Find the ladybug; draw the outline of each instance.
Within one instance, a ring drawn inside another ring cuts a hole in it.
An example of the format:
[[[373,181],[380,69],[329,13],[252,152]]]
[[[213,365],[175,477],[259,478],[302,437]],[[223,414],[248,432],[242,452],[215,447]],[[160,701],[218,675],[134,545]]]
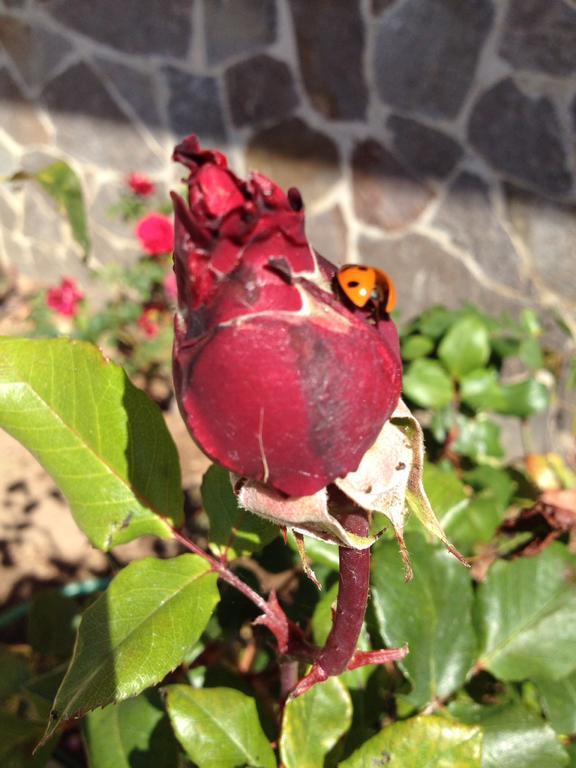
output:
[[[361,265],[344,265],[338,272],[336,276],[337,283],[346,298],[357,307],[364,308],[370,303],[376,314],[384,313],[388,314],[394,309],[396,302],[396,291],[393,281],[384,271],[374,268]]]

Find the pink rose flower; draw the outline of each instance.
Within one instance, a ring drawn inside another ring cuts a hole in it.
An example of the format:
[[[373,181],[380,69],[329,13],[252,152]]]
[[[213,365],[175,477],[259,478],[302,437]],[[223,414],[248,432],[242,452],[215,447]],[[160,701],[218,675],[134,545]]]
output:
[[[80,291],[73,279],[69,278],[63,278],[59,286],[48,289],[46,296],[46,303],[52,310],[65,317],[75,317],[78,312],[78,305],[84,298],[84,293]]]
[[[134,172],[127,177],[127,184],[135,195],[142,197],[148,197],[154,193],[155,189],[155,185],[149,177],[144,174]]]
[[[136,228],[136,234],[145,253],[154,256],[172,252],[174,245],[174,228],[171,219],[160,214],[154,213],[150,213],[139,221]]]

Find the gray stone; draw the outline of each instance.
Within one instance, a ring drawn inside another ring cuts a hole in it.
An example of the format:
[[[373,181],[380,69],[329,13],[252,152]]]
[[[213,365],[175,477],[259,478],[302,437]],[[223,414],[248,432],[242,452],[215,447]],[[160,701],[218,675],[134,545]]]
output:
[[[553,104],[546,98],[532,98],[522,92],[510,78],[501,81],[480,96],[472,111],[468,128],[469,137],[472,144],[487,162],[504,175],[537,191],[553,196],[563,196],[570,192],[572,182],[562,141],[561,126]]]
[[[298,104],[298,98],[290,69],[285,63],[266,55],[260,55],[232,66],[225,73],[226,88],[233,121],[237,126],[267,122],[277,122],[290,114]]]
[[[511,0],[505,22],[499,48],[499,54],[516,68],[538,71],[553,75],[567,75],[576,71],[576,7],[560,0]]]
[[[31,274],[31,258],[27,242],[23,241],[16,230],[3,227],[0,231],[0,264],[5,265],[9,275]]]
[[[16,66],[23,80],[30,86],[40,86],[50,78],[58,66],[73,48],[64,36],[41,27],[32,25],[10,16],[0,16],[0,42]]]
[[[80,62],[53,80],[44,88],[42,96],[56,130],[56,142],[59,147],[81,161],[87,161],[102,167],[113,168],[120,171],[130,171],[136,168],[140,171],[152,170],[160,165],[160,161],[144,143],[137,129],[129,123],[127,115],[119,108],[102,83],[88,65]]]
[[[352,158],[354,207],[357,215],[363,221],[390,231],[405,228],[419,217],[433,197],[432,190],[416,178],[382,145],[375,140],[369,139],[357,145]]]
[[[471,301],[485,311],[497,312],[511,310],[517,313],[522,305],[500,295],[482,286],[462,262],[444,250],[432,240],[417,234],[410,234],[399,239],[374,240],[363,237],[359,245],[362,262],[385,270],[394,280],[398,294],[397,308],[403,323],[433,305],[440,304],[450,308],[458,308]]]
[[[384,10],[392,6],[398,0],[372,0],[372,11],[374,14],[378,14]]]
[[[95,3],[91,0],[46,0],[43,7],[61,22],[96,41],[127,53],[145,55],[162,54],[180,58],[186,56],[192,34],[191,23],[193,0],[102,0]]]
[[[224,142],[226,134],[224,125],[218,81],[214,77],[194,75],[182,70],[168,66],[164,71],[166,75],[170,93],[168,109],[171,129],[179,138],[191,133],[197,133],[202,140],[218,143]]]
[[[91,256],[91,263],[96,263],[102,265],[115,265],[130,266],[136,263],[142,255],[141,249],[139,248],[137,239],[133,236],[125,240],[120,241],[110,236],[103,228],[100,228],[93,233],[92,241],[93,249]],[[104,286],[104,291],[101,291],[103,298],[106,294],[107,290]]]
[[[230,57],[241,55],[247,56],[274,42],[276,38],[277,18],[275,0],[208,0],[204,5],[204,35],[208,64],[220,63]]]
[[[0,139],[0,178],[7,178],[11,176],[19,170],[19,159],[10,148],[8,148]],[[2,111],[0,106],[0,113]]]
[[[27,152],[21,157],[21,167],[23,171],[29,174],[35,174],[60,159],[57,155],[47,151],[35,150],[37,151]]]
[[[41,143],[49,140],[48,134],[41,120],[38,112],[30,101],[26,99],[9,73],[5,70],[0,70],[0,124],[3,130],[10,135],[12,139],[21,144]]]
[[[429,3],[418,0],[406,0],[383,15],[376,34],[375,67],[377,89],[383,101],[396,108],[437,117],[455,117],[463,104],[474,76],[480,52],[492,25],[494,13],[491,0],[435,0]]]
[[[24,200],[24,217],[22,233],[36,241],[43,241],[47,243],[62,243],[62,226],[64,218],[54,202],[34,183],[29,183],[23,188]]]
[[[306,216],[306,231],[308,239],[314,249],[334,264],[341,265],[347,262],[347,231],[345,222],[339,206],[334,207],[316,216]]]
[[[29,259],[19,267],[19,272],[36,280],[40,279],[42,284],[46,286],[58,285],[62,278],[67,277],[72,278],[89,299],[91,298],[91,288],[97,284],[87,268],[82,262],[78,252],[66,243],[61,243],[55,247],[54,243],[46,243],[30,239],[29,244]]]
[[[393,147],[398,156],[421,178],[442,179],[449,175],[463,155],[463,150],[456,140],[442,132],[405,117],[394,115],[388,119],[387,126],[393,135]]]
[[[0,188],[0,229],[3,229],[7,231],[12,231],[17,223],[16,214],[13,207],[14,202],[13,193],[6,185],[4,188]]]
[[[292,186],[298,187],[302,194],[305,204],[314,201],[333,188],[340,178],[339,155],[337,147],[332,140],[324,134],[309,128],[300,118],[292,118],[273,127],[262,130],[253,137],[247,149],[247,162],[249,169],[260,171],[271,178],[285,190]]]
[[[115,61],[101,58],[97,58],[95,64],[102,76],[131,107],[141,120],[148,126],[162,126],[161,114],[156,99],[156,83],[153,75],[148,72],[143,72]]]
[[[314,108],[330,119],[345,120],[363,119],[366,113],[368,98],[368,92],[364,81],[363,62],[365,33],[358,0],[289,0],[298,44],[300,64],[304,84]]]
[[[551,290],[566,300],[573,303],[576,311],[576,206],[562,206],[531,195],[511,186],[507,186],[506,191],[508,216],[516,235],[521,241],[540,280]]]
[[[521,261],[510,238],[494,210],[488,185],[478,177],[465,171],[457,177],[451,185],[447,195],[433,221],[433,225],[448,233],[455,245],[471,255],[487,277],[493,281],[520,291],[525,289],[525,282],[521,274]]]
[[[22,79],[30,86],[40,86],[50,78],[56,69],[72,49],[72,45],[64,36],[39,26],[35,26],[14,17],[0,16],[0,43],[13,61]]]
[[[96,180],[92,180],[97,191],[91,197],[91,201],[88,207],[88,221],[98,222],[98,229],[126,238],[134,238],[135,221],[124,221],[119,214],[113,212],[113,208],[117,206],[121,197],[127,190],[125,183],[108,181],[98,185]]]

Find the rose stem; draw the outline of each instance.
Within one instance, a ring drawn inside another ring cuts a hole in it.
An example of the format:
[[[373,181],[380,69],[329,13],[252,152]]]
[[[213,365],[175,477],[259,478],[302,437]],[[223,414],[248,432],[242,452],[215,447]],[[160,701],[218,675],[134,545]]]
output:
[[[354,653],[362,626],[368,600],[370,569],[370,549],[357,550],[340,546],[339,555],[339,588],[332,628],[325,644],[316,658],[315,666],[320,667],[328,676],[340,674],[345,670]],[[369,524],[365,514],[356,508],[348,510],[340,519],[345,528],[356,535],[367,536],[369,531]]]
[[[218,576],[242,593],[266,614],[270,613],[268,604],[265,599],[251,588],[216,558],[211,555],[204,550],[180,531],[176,529],[172,529],[175,538],[183,544],[188,549],[206,560],[211,566],[212,570],[218,573]]]
[[[267,601],[221,562],[201,548],[180,530],[172,528],[173,536],[188,549],[208,562],[213,570],[223,580],[242,593],[260,609],[267,619],[256,623],[262,623],[271,630],[280,644],[284,638],[287,646],[283,651],[288,656],[292,652],[294,656],[311,661],[317,650],[301,638],[297,627],[292,626],[277,600]]]
[[[281,702],[284,702],[292,690],[294,689],[298,682],[299,674],[299,666],[297,661],[289,659],[279,661],[280,679],[280,698]]]

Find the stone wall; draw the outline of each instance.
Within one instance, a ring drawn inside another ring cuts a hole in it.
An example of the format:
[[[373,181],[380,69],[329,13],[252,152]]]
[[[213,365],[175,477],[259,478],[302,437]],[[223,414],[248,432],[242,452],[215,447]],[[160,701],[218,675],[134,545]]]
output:
[[[303,191],[309,217],[309,235],[316,248],[336,262],[361,261],[385,267],[397,280],[400,306],[406,318],[435,301],[455,306],[469,299],[490,310],[516,309],[528,303],[559,314],[576,326],[576,2],[570,0],[0,0],[0,174],[42,166],[47,156],[67,159],[80,173],[88,202],[96,264],[131,257],[135,250],[131,229],[107,215],[128,171],[146,172],[167,189],[179,177],[168,161],[175,140],[190,132],[230,153],[236,171],[255,168]],[[37,189],[0,188],[1,258],[49,281],[63,273],[82,277],[82,267],[65,225]]]

